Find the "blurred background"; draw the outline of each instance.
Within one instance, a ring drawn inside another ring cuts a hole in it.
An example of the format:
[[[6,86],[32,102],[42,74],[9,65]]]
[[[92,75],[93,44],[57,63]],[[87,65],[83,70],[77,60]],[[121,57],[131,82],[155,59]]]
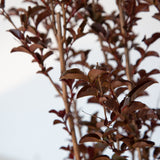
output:
[[[32,58],[26,54],[22,53],[14,53],[10,54],[10,50],[14,47],[20,45],[17,41],[7,30],[13,27],[0,15],[0,88],[0,160],[61,160],[65,157],[66,153],[59,149],[62,145],[67,146],[68,144],[67,134],[62,130],[62,126],[60,125],[53,126],[52,124],[56,116],[48,113],[49,110],[54,108],[58,109],[63,109],[63,103],[55,97],[56,93],[54,89],[49,82],[47,78],[42,75],[36,73],[38,66],[31,62]],[[142,13],[143,20],[139,21],[138,27],[135,28],[136,32],[140,35],[138,40],[142,40],[145,34],[149,36],[156,31],[160,31],[160,26],[159,22],[151,18],[155,11],[152,7],[150,13]],[[151,107],[160,107],[160,84],[155,84],[147,90],[150,92],[149,98],[142,99]],[[160,60],[155,58],[149,58],[141,65],[151,71],[152,68],[160,68]],[[80,41],[77,45],[87,48],[88,46],[96,52],[99,51],[95,44],[97,40],[90,36],[90,41]],[[99,0],[102,2],[108,13],[115,8],[115,2],[111,0]],[[52,59],[49,63],[54,63],[54,71],[53,75],[58,81],[59,77],[59,64]],[[14,6],[23,6],[19,0],[8,0],[6,3],[7,8]],[[82,107],[88,114],[92,111],[91,107],[85,108],[85,100],[81,99],[79,107]],[[160,54],[159,40],[153,46]],[[155,78],[160,82],[160,77],[159,75]],[[157,131],[153,137],[157,140]],[[99,60],[96,56],[95,62]],[[157,145],[160,145],[160,142],[157,141]]]

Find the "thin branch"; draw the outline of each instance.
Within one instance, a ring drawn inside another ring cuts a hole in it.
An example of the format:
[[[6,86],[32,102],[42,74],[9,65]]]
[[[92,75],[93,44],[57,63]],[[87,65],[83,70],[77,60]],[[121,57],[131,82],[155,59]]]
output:
[[[60,57],[61,75],[64,71],[65,73],[65,63],[63,49],[62,37],[61,26],[61,18],[60,13],[58,13],[56,14],[57,22],[57,35],[58,45]],[[77,142],[75,130],[74,126],[73,117],[74,116],[69,116],[68,118],[69,126],[71,131],[73,146],[75,156],[76,160],[80,160],[80,155],[79,148]],[[66,85],[62,80],[62,87],[63,95],[63,99],[66,111],[66,115],[67,114],[71,113],[70,108],[70,106],[68,102],[67,91]]]
[[[125,39],[127,33],[126,32],[124,28],[124,23],[125,25],[124,18],[124,14],[122,6],[122,0],[117,1],[119,2],[118,4],[119,10],[120,14],[119,12],[120,18],[120,23],[121,31],[123,38],[123,42],[125,46],[124,49],[126,64],[126,74],[129,81],[132,81],[131,72],[130,60],[129,56],[129,52],[127,44],[127,42],[126,37]],[[133,89],[132,88],[131,84],[129,87],[129,90]]]
[[[58,89],[56,85],[48,73],[47,75],[46,75],[53,86],[56,90],[58,92],[59,96],[63,98],[63,96],[59,89]]]
[[[53,4],[53,0],[50,0],[51,7],[52,21],[52,26],[55,37],[57,35],[57,31],[55,23],[55,14]]]
[[[62,5],[63,19],[63,32],[64,30],[63,37],[63,42],[66,42],[66,10],[64,6],[64,2]]]
[[[8,14],[4,9],[3,7],[1,14],[12,24],[15,29],[17,29],[16,25],[14,23]]]

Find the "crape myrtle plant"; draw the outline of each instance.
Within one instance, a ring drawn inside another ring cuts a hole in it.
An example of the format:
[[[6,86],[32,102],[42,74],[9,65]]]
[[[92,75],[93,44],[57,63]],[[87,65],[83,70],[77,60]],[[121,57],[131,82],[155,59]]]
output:
[[[139,35],[135,32],[134,28],[141,19],[138,13],[145,12],[150,12],[150,7],[155,7],[156,13],[151,17],[160,22],[160,0],[115,0],[116,9],[109,14],[103,7],[101,0],[23,0],[28,7],[22,8],[11,7],[8,11],[5,7],[5,0],[1,0],[0,7],[0,14],[12,24],[13,28],[8,31],[19,40],[20,44],[11,50],[11,53],[18,52],[24,52],[33,58],[33,62],[39,64],[39,71],[36,73],[40,73],[47,77],[64,103],[64,110],[57,110],[53,108],[49,112],[57,115],[58,118],[54,120],[53,125],[63,124],[63,128],[71,139],[72,144],[69,142],[60,148],[68,152],[68,157],[65,159],[88,160],[122,160],[131,159],[148,160],[152,157],[154,159],[159,158],[160,150],[160,146],[156,146],[151,139],[152,134],[159,125],[160,111],[157,107],[152,108],[139,100],[138,97],[148,95],[145,89],[158,82],[152,77],[160,73],[157,67],[149,71],[140,66],[146,58],[153,56],[159,58],[159,53],[155,50],[149,48],[160,38],[160,32],[157,32],[148,37],[144,33],[144,37],[138,43],[136,39]],[[93,54],[93,50],[89,48],[87,49],[78,49],[74,44],[79,42],[83,38],[91,35],[95,36],[100,48],[99,53]],[[97,106],[95,113],[84,113],[76,104],[76,98],[80,104],[85,96],[88,104]],[[58,61],[60,65],[60,73],[59,82],[55,82],[54,65],[54,61]],[[51,66],[47,65],[46,59],[52,58],[55,53],[56,57]],[[104,60],[94,63],[90,60],[100,55]],[[20,22],[19,27],[15,24],[13,16],[18,18]],[[135,62],[130,61],[134,53],[137,58]],[[89,116],[91,119],[86,121],[85,116]]]

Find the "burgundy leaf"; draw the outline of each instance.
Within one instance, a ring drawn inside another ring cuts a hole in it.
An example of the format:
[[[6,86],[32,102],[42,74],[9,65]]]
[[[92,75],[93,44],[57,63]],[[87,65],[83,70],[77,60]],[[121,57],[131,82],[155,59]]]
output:
[[[145,140],[141,140],[137,142],[132,145],[132,147],[136,148],[139,147],[139,148],[152,147],[154,144],[154,142]]]
[[[32,54],[32,52],[31,52],[22,45],[23,46],[16,47],[11,50],[11,54],[13,52],[24,52],[30,54]]]
[[[72,35],[74,40],[76,39],[76,32],[72,29],[74,28],[67,28],[67,29],[71,34]]]
[[[98,90],[96,88],[89,86],[83,86],[85,87],[81,88],[77,95],[77,98],[80,98],[86,96],[92,96],[90,95],[97,96],[98,94]]]
[[[149,46],[153,43],[158,39],[160,38],[160,33],[155,33],[149,38],[147,40],[145,36],[143,40],[146,45]]]
[[[58,115],[58,112],[54,109],[53,109],[48,112],[50,113],[54,113]]]
[[[43,61],[52,55],[53,55],[53,51],[49,51],[43,55],[42,58]]]
[[[146,107],[146,105],[141,102],[135,101],[133,102],[132,102],[130,106],[128,108],[128,113],[131,113]]]
[[[46,69],[46,73],[47,73],[53,69],[53,67],[50,67]]]
[[[129,88],[126,87],[120,87],[116,89],[115,92],[115,93],[117,97],[121,94],[126,90]]]
[[[94,133],[89,133],[91,134],[86,134],[85,136],[81,137],[80,141],[79,142],[79,143],[92,142],[100,142],[101,140],[101,138],[99,137],[100,136]]]
[[[154,18],[160,21],[160,13],[155,13],[153,16]]]
[[[99,76],[100,76],[105,73],[106,73],[106,71],[97,69],[93,69],[89,71],[88,76],[91,83]]]
[[[145,53],[145,50],[141,47],[137,47],[135,48],[141,55],[142,57]]]
[[[153,79],[149,78],[146,78],[144,79],[140,82],[139,83],[136,87],[132,89],[130,93],[128,94],[128,98],[129,96],[131,101],[132,101],[140,95],[140,93],[141,93],[147,88],[151,85],[155,83],[156,83],[158,82]]]
[[[145,57],[152,56],[160,57],[159,56],[159,54],[157,52],[153,51],[148,51],[145,55]]]
[[[36,20],[36,28],[38,26],[40,22],[50,15],[50,12],[47,10],[45,10],[45,11],[39,14]]]
[[[148,73],[146,74],[149,76],[155,74],[159,74],[160,72],[160,70],[156,69],[154,69]]]
[[[86,81],[88,81],[88,77],[81,71],[77,68],[73,68],[75,69],[71,69],[64,72],[60,78],[61,80],[66,79],[78,79]]]
[[[54,125],[58,124],[60,124],[64,123],[60,120],[56,119],[56,121],[55,119],[53,123]]]
[[[118,87],[126,85],[127,86],[133,85],[132,84],[130,81],[122,79],[118,79],[120,80],[113,80],[111,83],[111,85],[113,89]]]
[[[136,13],[140,12],[144,12],[149,11],[149,5],[145,3],[140,3],[136,8],[136,12],[135,10]]]
[[[33,52],[37,49],[42,49],[45,48],[41,45],[39,44],[33,44],[28,48],[32,51],[30,52]]]
[[[83,32],[85,25],[86,27],[86,21],[87,23],[86,18],[80,25],[78,29],[78,34],[81,34]]]
[[[12,29],[8,30],[10,32],[17,38],[20,40],[25,38],[24,37],[20,30],[16,29]]]
[[[33,17],[38,14],[38,13],[44,9],[46,8],[43,6],[37,5],[34,7],[29,7],[28,11],[28,15],[32,17]]]

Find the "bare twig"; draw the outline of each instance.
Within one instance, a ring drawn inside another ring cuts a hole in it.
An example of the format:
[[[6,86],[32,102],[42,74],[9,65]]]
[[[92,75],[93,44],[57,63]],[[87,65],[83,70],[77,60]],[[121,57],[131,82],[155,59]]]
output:
[[[56,90],[58,92],[59,96],[63,98],[63,96],[59,89],[58,89],[56,85],[48,73],[47,75],[46,75],[53,86]]]
[[[61,26],[61,18],[60,13],[58,13],[56,14],[57,20],[57,34],[58,46],[59,50],[60,58],[61,74],[62,73],[64,72],[66,68],[65,67],[65,63],[63,49],[62,37]],[[77,142],[75,130],[74,126],[73,117],[71,116],[68,117],[69,126],[71,131],[73,146],[75,156],[76,160],[80,160],[80,155],[79,148]],[[66,85],[62,80],[62,87],[63,95],[63,99],[66,111],[66,114],[68,114],[72,111],[70,111],[70,106],[68,102],[67,94],[67,90]]]
[[[55,15],[53,3],[53,0],[50,0],[51,7],[52,21],[52,26],[55,37],[57,35],[57,31],[55,23]]]
[[[124,50],[126,63],[126,74],[129,81],[132,81],[131,72],[130,61],[129,56],[129,52],[126,39],[125,36],[126,38],[126,32],[124,28],[124,23],[125,25],[124,20],[124,15],[122,7],[122,1],[124,0],[119,0],[118,3],[119,1],[118,5],[119,9],[120,14],[119,12],[120,18],[120,23],[121,31],[123,38],[123,42],[125,46]],[[133,89],[132,88],[131,84],[129,87],[129,90]]]
[[[16,25],[14,23],[11,18],[5,10],[3,7],[1,14],[12,24],[15,29],[17,29]]]

